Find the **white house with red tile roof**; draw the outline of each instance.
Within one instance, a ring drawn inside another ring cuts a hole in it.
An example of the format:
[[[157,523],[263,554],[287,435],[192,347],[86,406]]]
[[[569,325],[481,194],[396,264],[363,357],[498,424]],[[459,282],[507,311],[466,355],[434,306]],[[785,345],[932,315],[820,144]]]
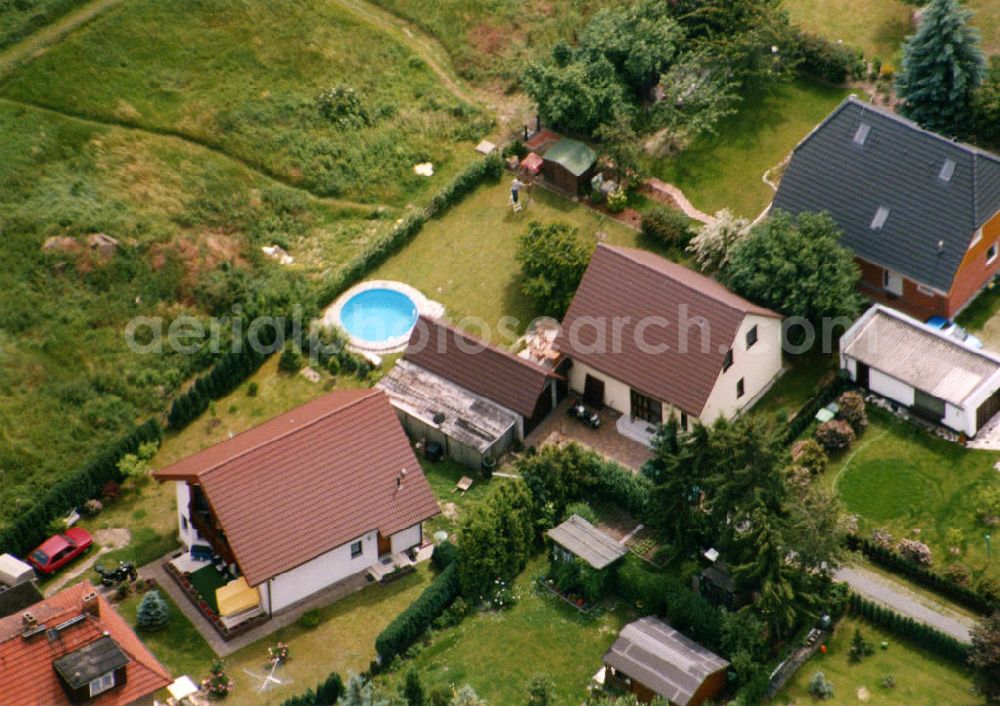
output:
[[[349,576],[368,571],[384,557],[398,555],[423,544],[422,522],[439,513],[438,505],[387,396],[377,389],[333,392],[153,473],[159,481],[176,481],[180,539],[187,548],[207,545],[258,593],[262,611],[271,615]]]
[[[25,611],[0,619],[0,704],[15,706],[60,706],[64,704],[84,704],[88,706],[137,706],[153,704],[154,694],[171,683],[170,675],[105,599],[97,594],[89,583],[85,581],[30,606]]]

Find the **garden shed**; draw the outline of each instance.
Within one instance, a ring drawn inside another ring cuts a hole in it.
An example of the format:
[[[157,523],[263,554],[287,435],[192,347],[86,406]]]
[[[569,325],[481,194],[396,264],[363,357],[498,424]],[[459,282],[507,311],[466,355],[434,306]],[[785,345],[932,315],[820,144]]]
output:
[[[587,187],[594,173],[597,156],[594,150],[583,143],[569,138],[562,138],[547,150],[543,158],[542,172],[547,182],[559,189],[572,194],[579,194]]]
[[[556,551],[562,554],[562,558],[567,559],[576,557],[585,561],[595,570],[603,570],[624,556],[628,550],[624,545],[595,527],[589,521],[574,513],[563,523],[549,530],[547,535],[557,547]]]
[[[634,694],[640,702],[647,703],[658,695],[666,699],[671,706],[697,706],[718,695],[725,687],[728,662],[685,636],[665,622],[653,616],[647,616],[626,625],[620,632],[616,641],[604,656],[606,684],[612,685]]]

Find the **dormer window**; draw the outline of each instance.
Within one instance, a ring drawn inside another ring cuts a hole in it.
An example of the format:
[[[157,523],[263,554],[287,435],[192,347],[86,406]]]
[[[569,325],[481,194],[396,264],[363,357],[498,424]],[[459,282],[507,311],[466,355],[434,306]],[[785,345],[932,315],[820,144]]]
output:
[[[859,124],[853,138],[853,143],[858,146],[863,146],[871,130],[871,125],[863,122]]]
[[[881,230],[885,224],[890,213],[890,209],[884,206],[879,206],[871,222],[870,227],[873,230]]]
[[[115,685],[115,676],[113,671],[105,674],[89,682],[89,695],[92,698],[114,687]]]
[[[938,177],[942,182],[950,182],[956,167],[956,163],[950,159],[945,159],[940,170]]]

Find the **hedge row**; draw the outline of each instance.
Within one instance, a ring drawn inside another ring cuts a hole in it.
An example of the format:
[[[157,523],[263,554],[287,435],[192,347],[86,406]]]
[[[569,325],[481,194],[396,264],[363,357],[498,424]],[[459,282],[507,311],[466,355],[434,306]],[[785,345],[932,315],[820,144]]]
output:
[[[869,601],[852,592],[850,599],[851,610],[877,626],[889,630],[898,636],[930,651],[939,656],[963,666],[967,664],[970,646],[961,642],[953,637],[912,619],[901,615],[884,606]]]
[[[433,198],[429,206],[422,211],[412,213],[405,218],[388,233],[375,241],[351,261],[334,277],[325,283],[321,301],[332,301],[350,286],[407,244],[418,234],[429,218],[442,215],[445,211],[485,181],[498,179],[502,173],[503,163],[498,154],[494,153],[470,165]]]
[[[317,685],[316,689],[307,689],[304,693],[293,696],[283,701],[280,706],[335,706],[340,698],[347,692],[341,676],[336,672],[332,672],[324,681]]]
[[[20,514],[6,527],[0,530],[0,551],[23,556],[45,539],[51,522],[64,516],[90,499],[100,496],[103,488],[109,481],[122,482],[124,477],[117,467],[118,461],[126,454],[136,452],[142,443],[159,440],[162,435],[161,426],[154,420],[149,420],[109,446],[86,465],[67,475],[46,491],[30,509]]]
[[[946,577],[914,563],[893,550],[879,545],[869,540],[850,534],[846,539],[848,548],[853,551],[859,551],[874,562],[903,575],[917,583],[931,589],[971,610],[984,614],[989,614],[1000,607],[995,599],[980,592],[971,587],[961,585]]]
[[[386,665],[417,641],[459,594],[458,564],[454,561],[443,571],[436,578],[410,606],[396,617],[376,638],[375,645],[381,664]]]
[[[843,84],[849,77],[861,79],[867,68],[861,51],[841,43],[835,43],[821,36],[799,30],[794,38],[793,51],[799,61],[798,69],[802,73],[835,84]]]
[[[723,612],[676,578],[649,570],[641,564],[641,560],[628,556],[618,569],[616,579],[616,591],[622,598],[631,602],[644,611],[662,616],[675,628],[697,642],[714,651],[721,650]]]
[[[794,442],[809,426],[814,420],[817,413],[821,409],[833,401],[851,386],[850,380],[845,376],[838,374],[835,379],[801,407],[792,419],[788,422],[785,440],[788,445]]]
[[[625,468],[617,463],[601,459],[595,470],[596,488],[592,499],[610,499],[636,517],[648,522],[653,503],[654,484],[648,477]]]

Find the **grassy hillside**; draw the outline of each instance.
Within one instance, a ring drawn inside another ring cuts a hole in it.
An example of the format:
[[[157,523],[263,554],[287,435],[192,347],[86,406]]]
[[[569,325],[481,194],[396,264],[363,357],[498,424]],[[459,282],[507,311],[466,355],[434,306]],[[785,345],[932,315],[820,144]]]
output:
[[[13,99],[112,122],[179,134],[219,149],[313,192],[375,203],[404,204],[436,188],[411,170],[416,163],[432,161],[438,173],[454,173],[473,156],[469,145],[490,130],[491,121],[447,91],[419,57],[335,3],[318,0],[228,0],[224,2],[138,0],[110,10],[4,80],[0,94]],[[321,92],[340,87],[354,90],[359,102],[346,110],[347,119],[325,117],[316,103]]]
[[[0,102],[0,231],[3,235],[0,270],[0,521],[26,506],[51,481],[91,455],[135,418],[159,411],[179,384],[208,359],[205,355],[138,355],[124,346],[123,329],[128,320],[137,315],[203,315],[208,309],[228,307],[231,281],[225,269],[254,273],[252,280],[259,289],[285,287],[309,267],[283,271],[260,255],[260,245],[280,239],[296,255],[306,242],[325,249],[324,267],[334,269],[365,245],[369,232],[389,225],[339,211],[324,202],[274,182],[226,158],[180,140],[74,120]],[[121,242],[117,252],[105,260],[87,247],[86,236],[104,232]],[[54,248],[42,249],[49,238],[67,238]]]
[[[85,4],[87,0],[0,0],[0,51],[43,27],[74,9]]]

